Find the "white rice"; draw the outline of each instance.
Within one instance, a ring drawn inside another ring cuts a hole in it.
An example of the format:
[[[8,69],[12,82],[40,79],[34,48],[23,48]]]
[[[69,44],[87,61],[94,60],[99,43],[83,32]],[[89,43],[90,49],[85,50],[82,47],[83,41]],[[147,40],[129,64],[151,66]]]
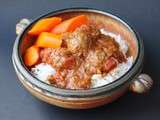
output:
[[[44,63],[41,63],[35,66],[35,67],[31,69],[31,71],[35,77],[36,77],[42,81],[44,82],[49,83],[48,80],[50,76],[55,74],[55,72],[56,72],[54,68],[48,64]]]
[[[107,74],[106,76],[102,76],[101,74],[94,74],[91,78],[91,88],[94,88],[102,86],[110,83],[114,81],[119,78],[128,71],[131,67],[133,63],[133,57],[131,56],[132,57],[128,57],[126,62],[124,63],[118,64],[118,66]],[[50,76],[55,74],[55,72],[56,72],[54,68],[48,64],[42,63],[39,64],[35,66],[35,67],[31,69],[31,71],[35,77],[36,77],[42,81],[48,83],[49,83],[48,80]],[[108,32],[103,29],[101,29],[101,33],[105,35],[108,35],[114,38],[116,42],[120,45],[120,49],[124,54],[127,53],[128,49],[128,46],[124,39],[119,35],[113,34],[115,33]]]

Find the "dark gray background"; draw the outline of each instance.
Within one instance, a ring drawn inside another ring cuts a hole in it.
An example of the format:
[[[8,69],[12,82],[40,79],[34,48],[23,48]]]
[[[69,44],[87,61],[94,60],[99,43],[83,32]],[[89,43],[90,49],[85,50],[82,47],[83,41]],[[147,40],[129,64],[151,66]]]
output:
[[[112,120],[116,119],[127,120],[127,119],[134,120],[160,120],[160,90],[159,86],[160,82],[159,80],[160,76],[160,37],[160,0],[83,0],[27,0],[0,0],[0,66],[0,120],[66,120],[83,120],[81,119],[94,120],[107,119]],[[145,62],[143,71],[150,74],[153,78],[155,82],[153,89],[147,94],[143,95],[137,95],[129,92],[124,96],[117,101],[111,104],[99,108],[88,110],[69,110],[56,107],[42,102],[36,99],[32,96],[22,87],[20,83],[17,79],[14,70],[12,66],[11,58],[12,48],[14,41],[16,37],[15,32],[15,24],[22,18],[34,18],[49,11],[60,9],[67,8],[70,7],[90,7],[99,9],[110,12],[123,18],[129,21],[140,34],[144,41],[145,49]]]

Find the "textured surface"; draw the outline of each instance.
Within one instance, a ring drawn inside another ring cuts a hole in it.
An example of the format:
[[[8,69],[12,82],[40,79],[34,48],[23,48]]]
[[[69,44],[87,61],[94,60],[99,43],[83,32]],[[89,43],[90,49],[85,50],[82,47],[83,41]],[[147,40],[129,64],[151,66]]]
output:
[[[157,120],[160,118],[160,97],[159,90],[160,92],[159,70],[160,64],[159,60],[160,56],[159,51],[160,53],[160,35],[159,31],[160,21],[160,6],[159,8],[160,0],[140,0],[101,0],[102,1],[85,0],[82,3],[82,0],[47,0],[28,0],[1,0],[0,5],[0,42],[1,40],[0,49],[0,120],[55,120],[79,120],[86,119],[91,120],[108,119],[113,120],[118,119],[129,120],[152,120],[150,119]],[[22,18],[26,17],[32,19],[40,15],[48,12],[53,10],[66,8],[69,7],[89,7],[101,9],[101,10],[108,11],[125,19],[129,21],[139,33],[142,38],[143,38],[145,47],[145,62],[143,71],[151,75],[155,82],[152,90],[148,94],[142,95],[138,95],[129,93],[122,97],[117,101],[111,104],[99,108],[88,110],[68,110],[49,105],[38,100],[31,96],[27,91],[22,88],[21,84],[17,80],[14,70],[12,66],[11,57],[13,43],[16,37],[15,32],[15,24]]]

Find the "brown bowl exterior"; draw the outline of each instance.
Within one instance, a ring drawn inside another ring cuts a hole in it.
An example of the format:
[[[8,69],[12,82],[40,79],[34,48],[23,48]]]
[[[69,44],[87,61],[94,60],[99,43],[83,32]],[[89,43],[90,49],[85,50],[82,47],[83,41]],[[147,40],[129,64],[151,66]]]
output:
[[[20,81],[23,85],[32,95],[41,100],[52,105],[55,105],[63,108],[76,109],[86,109],[98,107],[112,102],[117,99],[121,96],[127,91],[128,91],[128,85],[123,86],[123,87],[111,92],[109,95],[100,97],[100,98],[89,99],[85,99],[81,100],[82,99],[72,100],[63,99],[59,98],[59,99],[55,96],[50,96],[46,95],[43,91],[38,90],[34,87],[32,85],[25,83],[27,82],[23,80],[19,77],[18,77]]]

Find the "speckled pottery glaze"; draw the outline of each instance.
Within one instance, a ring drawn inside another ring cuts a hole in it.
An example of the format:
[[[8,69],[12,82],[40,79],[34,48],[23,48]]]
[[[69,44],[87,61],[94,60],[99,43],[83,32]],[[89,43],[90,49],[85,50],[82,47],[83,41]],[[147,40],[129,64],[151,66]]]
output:
[[[70,9],[65,9],[51,12],[45,15],[41,16],[36,19],[32,21],[26,20],[28,19],[24,19],[17,25],[16,30],[18,35],[13,47],[12,61],[17,75],[20,81],[27,90],[34,96],[47,103],[65,108],[78,109],[84,109],[97,107],[102,105],[107,104],[112,102],[124,94],[126,91],[131,90],[137,93],[143,93],[149,90],[153,83],[152,79],[148,75],[144,74],[140,74],[142,69],[144,54],[143,42],[131,26],[130,26],[123,20],[109,13],[94,9],[82,8],[68,8]],[[113,32],[122,36],[126,41],[129,45],[129,53],[133,56],[135,61],[133,65],[128,72],[121,77],[115,81],[109,84],[99,87],[86,90],[74,90],[62,89],[54,87],[50,85],[39,80],[32,75],[23,63],[22,58],[23,51],[34,42],[27,39],[31,39],[26,34],[31,27],[39,20],[43,18],[54,16],[59,16],[65,18],[71,17],[79,14],[85,14],[94,20],[95,18],[99,23],[103,22],[105,26],[101,26],[101,24],[98,25],[101,27],[105,27],[108,31]]]

